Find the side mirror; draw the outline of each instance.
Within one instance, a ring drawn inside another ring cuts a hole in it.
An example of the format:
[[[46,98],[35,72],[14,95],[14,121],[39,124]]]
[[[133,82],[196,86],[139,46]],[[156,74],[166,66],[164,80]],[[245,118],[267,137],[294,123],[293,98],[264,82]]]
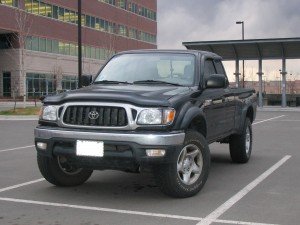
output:
[[[225,87],[227,83],[227,79],[226,79],[225,75],[221,74],[212,74],[206,81],[206,88],[223,88]]]
[[[81,79],[81,83],[82,87],[87,86],[88,86],[92,83],[93,79],[93,76],[91,75],[82,75]]]

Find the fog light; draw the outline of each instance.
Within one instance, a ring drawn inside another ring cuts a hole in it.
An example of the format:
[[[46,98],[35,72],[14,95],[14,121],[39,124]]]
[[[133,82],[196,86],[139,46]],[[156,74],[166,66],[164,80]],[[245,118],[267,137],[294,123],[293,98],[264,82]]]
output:
[[[37,142],[37,146],[39,149],[46,150],[47,148],[47,143],[39,142]]]
[[[165,155],[166,151],[163,149],[147,149],[146,152],[147,156],[152,157],[161,157]]]

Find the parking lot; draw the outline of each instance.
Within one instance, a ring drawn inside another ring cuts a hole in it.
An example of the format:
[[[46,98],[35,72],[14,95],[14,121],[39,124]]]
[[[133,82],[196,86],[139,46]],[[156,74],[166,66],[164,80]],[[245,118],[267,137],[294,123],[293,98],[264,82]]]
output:
[[[36,154],[33,144],[33,130],[37,123],[36,121],[16,121],[12,120],[0,121],[0,225],[15,224],[21,225],[48,224],[58,225],[71,224],[91,225],[142,224],[184,224],[203,225],[238,224],[253,225],[266,224],[296,225],[300,224],[300,112],[265,112],[259,111],[253,127],[254,138],[252,157],[247,165],[233,164],[230,159],[228,145],[216,144],[210,145],[212,160],[211,170],[208,181],[200,193],[195,197],[184,199],[173,199],[162,194],[156,185],[152,176],[148,174],[133,174],[115,171],[95,171],[90,179],[82,186],[70,188],[58,188],[43,180],[36,165]]]

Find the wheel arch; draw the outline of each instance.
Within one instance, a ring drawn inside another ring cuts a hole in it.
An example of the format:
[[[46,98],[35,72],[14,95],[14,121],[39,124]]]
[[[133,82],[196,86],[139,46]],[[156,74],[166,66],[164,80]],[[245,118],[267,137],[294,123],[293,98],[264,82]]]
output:
[[[207,126],[205,116],[203,112],[203,111],[196,107],[192,107],[186,112],[180,126],[181,129],[184,130],[192,129],[197,131],[202,134],[206,139],[207,135]]]

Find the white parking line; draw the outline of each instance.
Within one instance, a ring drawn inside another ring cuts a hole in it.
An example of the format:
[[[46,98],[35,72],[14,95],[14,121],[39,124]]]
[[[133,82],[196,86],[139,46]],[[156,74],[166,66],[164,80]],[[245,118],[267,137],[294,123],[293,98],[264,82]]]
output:
[[[39,178],[41,179],[34,180],[27,182],[15,185],[0,189],[0,193],[2,193],[2,192],[14,189],[25,186],[36,183],[46,180],[43,178]]]
[[[233,225],[279,225],[277,224],[270,224],[262,223],[250,222],[240,221],[224,220],[220,220],[218,219],[213,222],[215,223],[221,223]]]
[[[275,171],[281,166],[289,159],[292,157],[290,155],[286,155],[280,160],[266,171],[245,187],[229,199],[215,210],[212,212],[196,225],[209,225],[214,222],[229,209],[240,200],[247,194],[252,190],[259,184]]]
[[[133,215],[144,216],[162,218],[176,219],[183,220],[196,221],[200,221],[204,218],[196,217],[182,216],[178,215],[166,214],[154,213],[138,211],[125,210],[108,208],[96,207],[80,205],[76,205],[59,203],[49,202],[39,201],[27,200],[23,199],[7,198],[0,197],[0,201],[2,201],[20,203],[45,206],[62,207],[67,208],[80,209],[94,211],[106,212],[124,214]],[[220,220],[216,219],[216,220],[212,222],[229,224],[246,225],[274,225],[276,224],[257,223],[238,221]]]
[[[253,124],[253,125],[265,122],[279,118],[283,117],[286,115],[282,115],[280,116],[275,117],[268,119],[264,120],[254,123]]]
[[[11,151],[23,149],[28,148],[34,147],[36,145],[29,145],[31,146],[26,146],[13,148],[9,149],[0,150],[0,153],[3,152]]]

